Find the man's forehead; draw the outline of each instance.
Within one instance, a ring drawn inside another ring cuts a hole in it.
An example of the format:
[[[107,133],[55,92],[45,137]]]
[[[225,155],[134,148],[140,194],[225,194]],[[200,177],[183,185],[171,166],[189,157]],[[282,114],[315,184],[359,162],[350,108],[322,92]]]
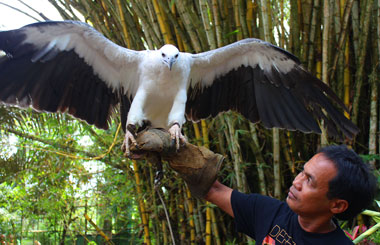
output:
[[[334,163],[322,153],[319,153],[315,155],[304,165],[304,171],[318,181],[327,180],[327,182],[333,178],[334,178],[337,172],[337,170]]]

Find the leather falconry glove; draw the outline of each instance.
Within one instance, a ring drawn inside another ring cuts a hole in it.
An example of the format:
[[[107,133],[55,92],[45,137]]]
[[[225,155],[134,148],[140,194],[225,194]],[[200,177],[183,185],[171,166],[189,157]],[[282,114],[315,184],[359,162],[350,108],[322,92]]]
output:
[[[199,147],[186,142],[177,152],[176,147],[172,141],[168,132],[162,129],[151,128],[138,133],[136,140],[137,145],[131,147],[130,151],[131,153],[130,158],[137,159],[144,157],[148,160],[157,160],[157,154],[164,160],[168,162],[170,167],[178,173],[184,180],[187,184],[189,189],[194,197],[203,198],[208,192],[210,188],[217,178],[217,174],[224,159],[222,155],[215,153],[204,147]]]

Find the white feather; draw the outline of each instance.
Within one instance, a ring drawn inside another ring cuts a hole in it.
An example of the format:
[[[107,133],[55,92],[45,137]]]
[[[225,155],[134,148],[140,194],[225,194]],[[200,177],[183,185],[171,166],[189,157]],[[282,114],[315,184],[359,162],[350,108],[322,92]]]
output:
[[[265,71],[270,72],[273,66],[282,73],[288,73],[296,65],[295,61],[268,44],[260,40],[254,39],[248,39],[228,45],[224,47],[192,56],[193,57],[191,73],[192,86],[200,82],[204,86],[210,86],[216,78],[224,75],[231,71],[240,67],[241,66],[249,66],[254,67],[258,66]]]
[[[49,43],[57,49],[61,51],[68,51],[73,50],[91,66],[93,67],[95,73],[111,87],[114,89],[119,89],[122,87],[128,88],[127,91],[135,89],[136,81],[139,81],[137,71],[137,67],[140,61],[141,57],[140,53],[144,53],[145,51],[140,52],[127,49],[113,43],[91,27],[86,24],[79,22],[68,22],[44,26],[43,32],[39,26],[29,26],[24,30],[26,37],[23,43],[34,45],[37,49],[41,49]]]

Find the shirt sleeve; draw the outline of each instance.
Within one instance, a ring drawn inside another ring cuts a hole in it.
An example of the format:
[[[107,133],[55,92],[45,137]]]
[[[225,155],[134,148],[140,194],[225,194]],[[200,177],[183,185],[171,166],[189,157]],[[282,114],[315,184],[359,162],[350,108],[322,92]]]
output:
[[[234,216],[237,231],[244,233],[256,240],[266,236],[272,226],[273,221],[276,216],[280,210],[281,206],[283,206],[283,202],[276,199],[270,197],[257,194],[249,194],[249,195],[241,193],[234,189],[231,196],[231,204]]]

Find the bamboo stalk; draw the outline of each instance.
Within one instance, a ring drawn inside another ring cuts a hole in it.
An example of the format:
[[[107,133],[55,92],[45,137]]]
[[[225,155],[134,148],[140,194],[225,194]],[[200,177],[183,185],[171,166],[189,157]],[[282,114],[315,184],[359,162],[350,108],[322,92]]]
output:
[[[354,0],[348,0],[346,3],[344,10],[343,18],[343,22],[342,24],[337,47],[336,49],[338,51],[336,52],[335,53],[334,59],[331,70],[331,75],[330,80],[332,81],[334,78],[334,74],[338,61],[338,59],[341,53],[342,49],[343,51],[342,47],[346,47],[346,45],[344,45],[346,40],[347,30],[350,14],[352,9],[353,3]]]
[[[209,148],[209,140],[208,133],[207,124],[205,120],[203,118],[201,121],[202,131],[203,139],[203,143],[206,148]]]
[[[272,129],[273,137],[273,164],[274,184],[274,197],[278,199],[281,199],[281,177],[280,158],[280,135],[279,130],[278,128],[274,128]]]
[[[181,30],[180,25],[176,22],[178,21],[174,21],[174,16],[176,16],[176,8],[174,4],[173,4],[171,8],[171,13],[173,14],[172,19],[173,17],[172,23],[175,23],[179,26],[177,27],[175,26],[174,28],[176,40],[177,40],[178,49],[181,51],[185,51],[184,43],[179,30]]]
[[[368,145],[369,149],[369,154],[371,154],[375,155],[377,152],[376,143],[378,130],[377,132],[378,118],[378,83],[379,81],[378,76],[378,72],[376,68],[376,66],[374,66],[373,70],[370,76],[370,81],[369,81],[371,89],[370,102],[370,110],[369,131],[369,141]],[[375,167],[376,160],[371,160],[370,163],[374,169],[376,169],[376,165]]]
[[[352,121],[355,125],[358,123],[359,111],[359,103],[361,92],[363,82],[365,61],[367,49],[367,43],[369,31],[369,27],[371,14],[371,9],[373,5],[373,0],[368,0],[368,2],[365,6],[365,10],[363,24],[361,27],[362,34],[359,43],[360,45],[358,61],[358,67],[355,74],[355,92],[353,102]]]
[[[144,13],[145,12],[147,17],[150,21],[149,22],[152,26],[152,28],[154,31],[156,35],[160,40],[162,43],[162,35],[160,29],[160,28],[154,8],[152,1],[135,1],[138,2],[140,4],[145,4],[145,7],[141,9],[145,9]],[[160,46],[162,46],[161,44]]]
[[[378,92],[379,76],[379,72],[377,68],[380,63],[379,50],[380,46],[376,46],[380,41],[380,36],[375,35],[371,40],[372,45],[378,52],[373,52],[372,57],[372,63],[377,65],[373,66],[371,74],[369,76],[369,81],[371,93],[370,98],[370,105],[369,128],[369,140],[368,144],[369,154],[373,155],[377,154],[377,149],[376,145],[378,136]],[[375,5],[378,8],[374,10],[373,16],[376,17],[373,22],[379,21],[377,24],[380,24],[380,4],[380,0],[378,0]],[[379,26],[377,25],[372,25],[371,33],[377,33]],[[375,170],[376,168],[376,160],[368,161]]]
[[[225,123],[223,123],[223,119],[221,115],[219,115],[215,120],[216,128],[218,129],[217,131],[217,135],[218,141],[217,148],[218,152],[222,154],[222,155],[226,155],[225,142],[223,135],[222,130],[224,130],[224,126],[221,126]]]
[[[177,212],[177,216],[179,219],[178,221],[180,229],[180,238],[181,244],[184,244],[186,239],[186,230],[184,218],[184,202],[182,192],[182,188],[178,188],[178,191],[176,200]]]
[[[242,34],[242,38],[248,37],[249,35],[246,19],[246,13],[244,4],[245,0],[237,0],[238,2],[238,7],[239,17],[241,25]]]
[[[212,224],[212,228],[214,236],[215,244],[220,245],[221,245],[221,242],[218,229],[217,222],[215,214],[214,209],[210,208],[210,212]]]
[[[108,8],[106,4],[105,5],[104,0],[101,0],[101,5],[103,10],[102,14],[103,12],[103,19],[106,27],[109,32],[111,29],[109,21],[107,16]]]
[[[178,10],[179,15],[180,15],[182,20],[184,24],[191,41],[193,47],[197,53],[198,53],[202,52],[202,48],[200,40],[198,39],[198,35],[194,27],[194,25],[190,16],[187,12],[185,7],[183,1],[176,1],[176,5]]]
[[[180,18],[177,18],[173,15],[176,14],[176,9],[174,3],[170,11],[168,8],[164,8],[166,15],[170,21],[170,22],[174,27],[178,45],[181,49],[179,50],[183,50],[187,52],[191,52],[190,47],[191,46],[186,34],[185,33],[183,29],[183,23],[182,23]],[[163,3],[164,0],[159,0],[160,3]]]
[[[196,201],[195,204],[193,201],[193,216],[195,227],[195,233],[196,239],[202,237],[202,232],[203,234],[202,227],[203,224],[200,219]]]
[[[195,122],[193,122],[193,126],[195,135],[196,142],[198,146],[202,146],[202,139],[200,133],[199,127],[197,123]]]
[[[354,0],[352,8],[351,18],[351,22],[352,28],[351,27],[352,33],[352,38],[354,53],[355,60],[356,62],[358,61],[359,51],[359,38],[360,34],[359,15],[359,1],[355,0]]]
[[[132,48],[130,37],[127,30],[127,26],[121,2],[121,0],[117,0],[117,4],[119,12],[122,28],[122,29],[124,36],[124,41],[126,41],[127,47],[128,48]]]
[[[217,0],[212,0],[212,10],[214,21],[216,36],[217,47],[222,47],[224,44],[222,34],[221,17],[219,12],[219,8]]]
[[[205,223],[206,223],[202,214],[202,209],[203,209],[200,201],[199,200],[198,198],[196,201],[197,202],[196,207],[197,207],[196,209],[199,220],[199,224],[201,229],[200,230],[202,234],[205,232]]]
[[[206,202],[206,220],[205,237],[205,244],[207,245],[211,245],[211,213],[211,208],[209,206],[210,203],[208,202]]]
[[[380,0],[378,0],[377,5],[377,43],[378,59],[377,64],[380,64]],[[379,146],[378,152],[380,152],[380,133],[378,136],[378,148]]]
[[[136,161],[132,159],[135,176],[136,186],[137,193],[139,197],[138,200],[139,198],[138,204],[139,202],[139,208],[141,213],[141,217],[143,225],[144,231],[144,243],[147,243],[145,244],[150,245],[151,243],[147,218],[146,210],[144,202],[142,198],[141,199],[142,193],[140,179],[139,173],[139,169]]]
[[[169,27],[165,21],[165,17],[163,12],[161,10],[160,6],[157,1],[159,0],[152,0],[153,2],[153,6],[157,17],[161,32],[164,38],[166,44],[175,44],[173,38],[172,34]]]
[[[260,149],[260,145],[255,125],[253,123],[249,122],[250,134],[252,138],[252,142],[250,145],[255,156],[256,164],[258,173],[260,193],[263,195],[267,195],[267,189],[266,185],[265,176],[263,168],[263,166],[265,163],[265,161],[261,153]]]
[[[239,40],[243,39],[243,33],[242,26],[240,20],[239,6],[238,1],[240,0],[233,0],[233,3],[234,19],[237,32],[237,39]]]
[[[323,26],[322,47],[322,81],[327,84],[329,84],[328,77],[328,53],[329,35],[330,19],[329,2],[328,0],[324,0],[323,7]]]
[[[150,38],[153,40],[154,44],[158,46],[162,46],[163,43],[162,42],[156,34],[156,33],[152,27],[152,26],[147,17],[144,13],[142,8],[141,7],[141,1],[132,0],[130,1],[134,10],[138,16],[142,24],[145,31],[146,32],[148,33]],[[153,44],[148,44],[149,48],[153,49],[154,48]],[[147,36],[147,34],[144,35]]]
[[[298,7],[298,1],[296,0],[290,0],[290,7],[291,5],[290,14],[290,22],[292,27],[291,32],[291,43],[290,47],[293,53],[298,57],[300,57],[300,25],[298,19],[298,12],[299,14]]]
[[[367,230],[354,240],[353,243],[356,244],[363,240],[365,238],[371,235],[379,229],[380,229],[380,223],[377,223],[377,224],[373,226]]]
[[[206,212],[206,245],[211,245],[211,233],[212,223],[216,222],[215,221],[215,215],[213,218],[212,213],[212,209],[209,204],[211,203],[207,202],[206,203],[207,207]],[[202,132],[204,145],[206,148],[209,148],[209,142],[207,126],[206,122],[203,118],[201,121],[202,128]],[[219,235],[217,229],[213,229],[213,233],[218,242],[218,239],[220,244]]]
[[[378,64],[380,64],[380,0],[378,0],[377,7],[377,43],[378,59]]]
[[[217,47],[216,44],[214,33],[214,31],[210,24],[210,22],[208,14],[208,10],[207,1],[205,0],[199,0],[199,3],[201,11],[201,15],[204,28],[205,29],[208,42],[209,46],[210,49],[214,49]]]
[[[230,116],[224,114],[224,118],[226,122],[228,129],[228,135],[227,140],[228,138],[228,143],[233,161],[237,188],[239,191],[243,191],[243,187],[242,183],[240,166],[241,160],[238,147],[239,147],[238,143],[234,141],[235,130],[232,122]]]
[[[328,63],[329,59],[328,54],[329,41],[330,17],[329,2],[328,0],[324,0],[323,7],[323,24],[322,45],[322,81],[327,84],[329,84],[328,75]],[[321,146],[325,146],[328,145],[327,134],[326,130],[324,126],[324,122],[322,119],[321,124],[321,132],[322,130],[321,139]]]
[[[164,219],[162,219],[161,224],[162,230],[163,240],[163,244],[168,244],[168,238],[166,224]]]
[[[209,202],[206,202],[206,217],[205,236],[205,241],[206,245],[210,245],[211,243],[211,215],[210,211]],[[198,146],[201,146],[201,138],[199,128],[197,123],[193,123],[194,130],[197,143]],[[202,124],[203,140],[207,139],[207,145],[208,143],[208,138],[206,129],[206,125],[204,120],[202,120],[201,123]],[[208,149],[208,144],[207,147],[205,142],[204,144]]]
[[[189,219],[190,231],[190,242],[191,244],[195,244],[195,225],[194,218],[195,220],[194,213],[194,206],[193,202],[191,198],[191,194],[188,188],[186,186],[186,194],[185,192],[186,201],[188,206],[189,216],[188,221]]]
[[[349,37],[346,37],[346,39],[344,45],[344,73],[343,77],[344,83],[344,95],[343,100],[344,98],[344,104],[345,104],[347,108],[349,108],[350,102],[350,72],[349,59],[350,61],[349,54]],[[350,118],[350,114],[346,111],[344,111],[345,116],[348,118]],[[353,4],[352,3],[349,11],[350,12],[352,12],[352,6]],[[344,11],[346,11],[346,7],[343,11],[342,15],[344,16]],[[341,2],[346,2],[346,0],[341,0]],[[348,6],[347,2],[346,5],[347,6]]]
[[[299,4],[302,10],[303,23],[302,34],[302,55],[301,60],[302,62],[306,62],[308,57],[308,49],[310,34],[309,32],[311,23],[312,1],[313,0],[303,0],[301,4]]]
[[[265,0],[261,0],[261,5],[260,3],[261,9],[262,18],[263,22],[264,38],[265,41],[270,42],[271,40],[271,36],[269,27],[268,12],[267,5],[267,1]]]
[[[310,70],[311,72],[314,62],[314,46],[316,34],[317,18],[319,15],[320,6],[319,5],[319,0],[315,0],[314,3],[312,14],[312,18],[310,28],[308,51],[308,70]]]
[[[247,24],[248,32],[249,37],[253,37],[254,19],[253,13],[254,11],[253,1],[247,1],[247,7],[246,20]],[[283,1],[280,2],[283,3]]]
[[[128,5],[126,6],[127,10],[125,12],[126,21],[131,30],[130,33],[132,44],[134,49],[141,50],[145,49],[144,45],[141,39],[144,35],[142,31],[141,25],[137,15],[134,10],[134,9]]]
[[[87,221],[89,221],[89,222],[96,230],[102,237],[106,240],[107,244],[114,244],[104,232],[95,224],[89,216],[85,213],[84,216]]]
[[[282,1],[280,1],[280,18],[281,34],[280,43],[280,47],[284,48],[285,46],[285,34],[286,36],[285,32],[284,19],[284,2]],[[315,0],[317,1],[319,0]]]
[[[280,140],[281,146],[283,150],[282,152],[283,152],[285,160],[288,164],[288,166],[292,174],[292,177],[295,178],[296,176],[295,171],[295,167],[293,159],[291,158],[291,154],[292,150],[290,145],[287,144],[287,141],[285,137],[281,137]],[[287,133],[289,137],[289,132],[287,132]],[[290,141],[290,136],[289,138],[289,143]]]
[[[229,33],[234,32],[237,30],[235,24],[235,18],[233,4],[232,5],[233,0],[220,0],[219,7],[220,5],[222,9],[221,13],[223,26],[223,30],[227,30],[224,32]],[[225,44],[228,43],[235,41],[237,39],[235,35],[227,35],[229,36],[223,35],[225,36],[224,41]]]

